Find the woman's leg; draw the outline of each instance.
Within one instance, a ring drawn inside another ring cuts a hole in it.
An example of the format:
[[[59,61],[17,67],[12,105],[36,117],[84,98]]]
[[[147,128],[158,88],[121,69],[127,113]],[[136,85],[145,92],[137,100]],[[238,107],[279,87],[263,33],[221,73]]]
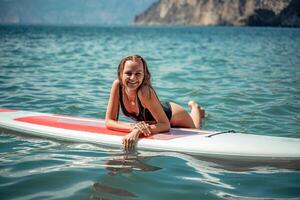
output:
[[[196,128],[200,128],[201,126],[201,119],[204,118],[205,114],[205,110],[201,109],[199,105],[194,101],[189,101],[189,103],[188,104],[191,109],[191,111],[190,115],[194,123]]]
[[[191,108],[191,112],[190,114],[179,105],[175,103],[171,102],[170,103],[172,110],[171,126],[175,127],[194,128],[200,128],[201,120],[201,111],[200,106],[195,102],[190,100],[189,105]]]

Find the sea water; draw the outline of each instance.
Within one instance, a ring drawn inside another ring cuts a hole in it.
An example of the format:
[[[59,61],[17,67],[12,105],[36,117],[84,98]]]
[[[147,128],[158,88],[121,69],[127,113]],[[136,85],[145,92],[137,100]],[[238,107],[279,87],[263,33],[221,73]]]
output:
[[[192,99],[198,102],[207,112],[202,125],[202,129],[223,131],[230,130],[254,134],[300,138],[300,29],[289,28],[205,27],[172,26],[168,27],[145,27],[127,26],[109,27],[2,26],[0,30],[0,107],[7,108],[94,118],[104,118],[112,82],[117,78],[117,66],[122,57],[133,54],[142,55],[148,63],[152,77],[153,85],[161,100],[173,101],[188,109],[187,102]],[[227,164],[183,154],[167,152],[135,151],[129,153],[119,149],[84,143],[72,143],[33,137],[2,131],[0,135],[0,199],[165,199],[290,199],[300,199],[300,174],[298,170],[288,169],[288,166],[277,167],[269,166],[241,166],[239,162]],[[121,120],[129,120],[122,116]]]

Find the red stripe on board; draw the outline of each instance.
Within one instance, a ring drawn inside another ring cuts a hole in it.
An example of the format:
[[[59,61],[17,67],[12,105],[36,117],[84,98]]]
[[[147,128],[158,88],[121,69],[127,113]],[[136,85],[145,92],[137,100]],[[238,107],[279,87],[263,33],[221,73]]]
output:
[[[0,112],[16,112],[16,110],[6,109],[0,109]]]
[[[49,116],[29,116],[31,117],[26,117],[16,118],[15,121],[24,122],[32,124],[41,125],[51,127],[67,129],[69,130],[84,131],[96,133],[108,134],[113,135],[126,135],[126,133],[117,131],[110,130],[104,127],[99,125],[98,127],[96,126],[84,125],[76,123],[71,123],[60,121],[62,119],[60,118]]]
[[[26,117],[16,118],[15,121],[23,122],[33,124],[45,126],[50,127],[60,128],[70,130],[83,131],[95,133],[113,135],[124,136],[128,133],[110,130],[105,127],[99,122],[99,126],[94,123],[90,125],[85,123],[87,122],[83,120],[81,121],[77,120],[73,122],[71,121],[66,121],[62,118],[55,116],[29,116],[31,117]],[[183,137],[184,135],[161,134],[160,134],[157,134],[146,138],[151,139],[168,140],[180,137]],[[140,137],[144,137],[142,134]]]

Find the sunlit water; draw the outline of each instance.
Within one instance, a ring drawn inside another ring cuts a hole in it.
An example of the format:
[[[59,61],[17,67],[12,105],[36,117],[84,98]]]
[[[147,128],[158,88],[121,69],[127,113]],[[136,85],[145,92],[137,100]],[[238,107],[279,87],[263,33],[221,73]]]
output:
[[[25,27],[4,26],[0,28],[0,107],[95,118],[104,118],[106,106],[112,81],[116,78],[116,68],[121,58],[130,54],[140,54],[147,60],[152,76],[153,84],[161,100],[175,101],[188,109],[187,103],[191,98],[200,103],[206,110],[207,114],[203,124],[203,129],[214,130],[234,130],[247,133],[300,138],[300,29],[263,28],[187,27]],[[0,199],[173,199],[267,199],[300,198],[300,173],[285,166],[281,167],[260,166],[256,167],[232,163],[226,165],[216,162],[178,153],[162,152],[138,151],[127,153],[120,149],[113,149],[90,144],[69,143],[20,135],[4,131],[0,135]]]

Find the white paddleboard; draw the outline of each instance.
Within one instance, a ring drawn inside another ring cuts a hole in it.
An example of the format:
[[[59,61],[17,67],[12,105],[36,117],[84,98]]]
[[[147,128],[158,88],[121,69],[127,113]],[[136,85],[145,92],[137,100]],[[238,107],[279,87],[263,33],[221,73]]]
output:
[[[149,137],[141,137],[136,146],[137,149],[160,151],[168,151],[179,152],[194,155],[215,158],[219,158],[239,160],[253,160],[276,161],[285,160],[300,161],[300,139],[296,138],[278,137],[257,135],[241,133],[222,133],[218,132],[192,129],[175,128],[171,128],[170,132],[153,135]],[[122,147],[122,139],[126,133],[107,129],[104,124],[104,120],[98,119],[91,119],[53,114],[48,114],[33,112],[16,110],[0,109],[0,130],[7,132],[12,131],[18,133],[69,141],[94,143],[112,147]]]

